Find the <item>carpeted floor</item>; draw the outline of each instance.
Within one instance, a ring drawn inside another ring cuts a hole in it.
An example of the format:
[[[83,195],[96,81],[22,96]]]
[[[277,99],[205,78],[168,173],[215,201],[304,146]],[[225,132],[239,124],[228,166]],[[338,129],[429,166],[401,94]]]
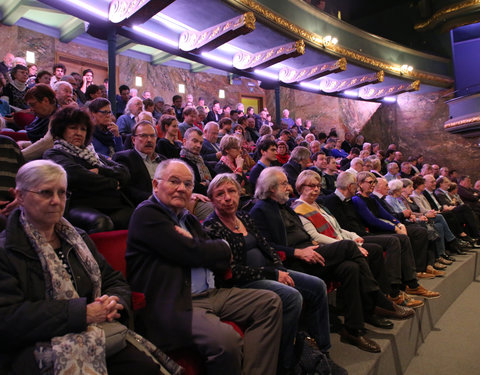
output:
[[[439,320],[422,345],[419,349],[417,354],[412,360],[404,375],[422,375],[426,374],[443,375],[475,375],[480,374],[480,279],[470,284]]]

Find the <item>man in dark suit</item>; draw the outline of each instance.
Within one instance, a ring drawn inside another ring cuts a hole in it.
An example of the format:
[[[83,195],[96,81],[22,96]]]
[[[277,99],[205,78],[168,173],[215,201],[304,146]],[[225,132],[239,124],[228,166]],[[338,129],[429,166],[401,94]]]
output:
[[[206,124],[203,130],[204,132],[204,139],[202,147],[200,153],[205,162],[212,162],[214,166],[220,159],[222,155],[218,143],[217,143],[219,131],[219,125],[213,121]]]
[[[211,121],[217,122],[218,123],[220,121],[221,117],[221,112],[222,110],[219,101],[215,100],[213,103],[212,109],[209,111],[205,120],[207,123]]]
[[[113,160],[126,166],[129,170],[131,178],[130,182],[127,187],[127,193],[134,204],[137,205],[149,197],[152,193],[152,180],[157,166],[165,157],[156,153],[155,150],[157,133],[155,129],[150,122],[144,121],[140,121],[133,129],[131,138],[134,146],[134,149],[114,153]]]
[[[288,179],[288,183],[292,186],[294,193],[297,197],[298,194],[295,188],[296,181],[299,175],[311,162],[310,158],[311,154],[308,148],[301,146],[297,146],[291,153],[289,161],[282,166],[283,170],[286,175]]]
[[[185,208],[190,199],[194,184],[194,177],[190,168],[183,161],[171,159],[161,162],[156,171],[153,182],[153,196],[139,205],[131,217],[126,251],[127,277],[134,290],[145,293],[147,306],[138,313],[146,332],[145,336],[164,351],[194,346],[206,361],[207,374],[260,374],[275,375],[281,334],[281,302],[278,296],[271,291],[233,288],[229,289],[216,289],[214,283],[214,271],[222,278],[229,267],[232,253],[225,240],[211,240],[199,223]],[[245,330],[243,339],[230,326],[222,323],[220,319],[227,319],[240,325]]]

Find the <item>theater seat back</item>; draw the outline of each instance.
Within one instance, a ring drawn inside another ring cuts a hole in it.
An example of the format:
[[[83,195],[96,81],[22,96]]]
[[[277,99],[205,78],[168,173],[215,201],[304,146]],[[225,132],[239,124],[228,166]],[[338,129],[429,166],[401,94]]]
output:
[[[116,270],[121,271],[125,277],[126,275],[126,263],[125,258],[128,230],[118,230],[116,231],[103,232],[90,234],[90,238],[93,240],[98,250],[105,258],[110,265]]]

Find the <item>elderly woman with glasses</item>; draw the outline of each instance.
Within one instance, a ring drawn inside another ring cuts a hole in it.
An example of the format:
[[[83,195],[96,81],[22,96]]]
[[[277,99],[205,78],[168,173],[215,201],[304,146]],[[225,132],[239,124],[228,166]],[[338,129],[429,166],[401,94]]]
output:
[[[55,140],[53,148],[48,150],[44,153],[44,158],[52,160],[65,168],[72,196],[69,205],[68,218],[76,225],[90,233],[118,229],[126,229],[133,210],[133,206],[123,193],[122,189],[128,183],[130,176],[127,168],[95,152],[90,142],[93,131],[92,123],[89,116],[83,111],[71,108],[65,108],[56,113],[52,119],[50,132]]]
[[[108,327],[120,326],[119,322],[128,322],[130,295],[130,288],[120,272],[114,271],[96,249],[94,244],[84,232],[73,227],[63,216],[68,194],[66,172],[62,167],[48,160],[37,160],[20,167],[16,177],[16,194],[20,207],[9,216],[6,230],[0,234],[0,329],[2,333],[0,363],[2,369],[18,374],[89,374],[93,375],[138,373],[145,374],[160,374],[160,366],[130,344],[130,339],[139,340],[150,346],[144,339],[130,331],[126,332],[127,341],[115,349],[110,344],[110,337],[104,333],[109,331]]]
[[[233,260],[231,266],[231,273],[222,281],[228,286],[237,286],[242,288],[263,289],[271,290],[278,294],[282,300],[283,308],[283,331],[280,351],[281,355],[279,366],[283,371],[294,368],[294,347],[295,337],[302,309],[302,300],[304,300],[304,323],[310,336],[320,342],[323,335],[328,335],[328,313],[325,284],[321,279],[307,274],[286,269],[275,250],[269,245],[266,239],[258,230],[254,222],[247,213],[238,211],[241,189],[235,174],[218,174],[210,184],[208,190],[208,195],[214,206],[215,210],[203,224],[205,228],[212,237],[226,240],[229,244],[233,254]],[[331,365],[336,366],[331,360]]]
[[[96,98],[89,103],[88,108],[90,112],[92,121],[94,125],[94,131],[92,137],[92,143],[96,152],[111,158],[113,154],[124,149],[122,138],[120,135],[118,127],[113,120],[114,118],[109,100],[102,98]]]

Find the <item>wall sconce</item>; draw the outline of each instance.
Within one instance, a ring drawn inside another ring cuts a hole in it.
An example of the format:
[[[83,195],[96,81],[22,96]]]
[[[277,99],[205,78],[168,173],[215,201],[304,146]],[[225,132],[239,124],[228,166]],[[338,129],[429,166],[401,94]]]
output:
[[[144,86],[143,85],[143,80],[141,76],[135,76],[135,86],[140,87]]]
[[[26,51],[26,59],[25,59],[27,63],[30,63],[35,64],[35,53],[31,51]]]
[[[178,92],[182,94],[186,93],[185,92],[185,85],[183,84],[179,84],[178,87]]]
[[[225,90],[221,89],[220,88],[218,96],[220,99],[224,99],[225,97]]]
[[[328,35],[324,37],[322,42],[324,47],[324,48],[336,45],[338,43],[338,39],[335,37],[330,36],[332,35]]]

